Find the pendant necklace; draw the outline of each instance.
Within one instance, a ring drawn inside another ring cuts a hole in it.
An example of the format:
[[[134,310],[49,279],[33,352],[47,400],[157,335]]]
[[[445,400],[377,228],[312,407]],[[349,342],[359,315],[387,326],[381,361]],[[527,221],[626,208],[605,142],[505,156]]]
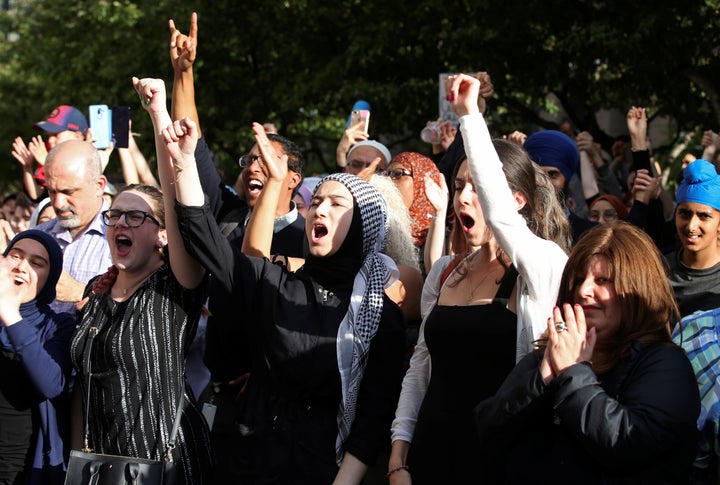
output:
[[[489,269],[487,273],[483,276],[479,283],[473,287],[468,295],[467,300],[467,304],[471,303],[474,299],[474,294],[475,290],[481,286],[488,277],[496,272],[496,269]]]

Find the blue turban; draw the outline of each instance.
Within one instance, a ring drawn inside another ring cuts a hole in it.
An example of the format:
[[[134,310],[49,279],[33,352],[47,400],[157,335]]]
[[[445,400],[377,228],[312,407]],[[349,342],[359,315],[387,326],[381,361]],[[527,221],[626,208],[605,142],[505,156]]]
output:
[[[698,159],[687,166],[683,171],[683,179],[680,184],[677,191],[676,198],[676,203],[687,202],[691,202],[706,205],[720,211],[720,178],[713,164],[703,159]]]
[[[534,162],[541,166],[550,166],[558,168],[565,178],[568,183],[574,174],[579,173],[579,161],[580,157],[578,148],[574,140],[560,131],[552,130],[545,130],[530,135],[526,140],[523,147],[528,153]]]

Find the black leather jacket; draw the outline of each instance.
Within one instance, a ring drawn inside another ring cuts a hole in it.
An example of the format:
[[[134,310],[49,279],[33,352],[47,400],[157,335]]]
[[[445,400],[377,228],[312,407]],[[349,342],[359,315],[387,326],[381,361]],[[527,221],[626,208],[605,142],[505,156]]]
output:
[[[546,386],[543,382],[539,369],[542,355],[532,353],[520,361],[494,397],[481,402],[474,410],[484,451],[482,471],[483,483],[688,483],[689,471],[695,455],[697,439],[696,423],[700,407],[698,388],[692,368],[683,350],[672,344],[642,345],[636,341],[632,346],[630,359],[602,376],[597,376],[588,363],[577,364],[567,369]]]

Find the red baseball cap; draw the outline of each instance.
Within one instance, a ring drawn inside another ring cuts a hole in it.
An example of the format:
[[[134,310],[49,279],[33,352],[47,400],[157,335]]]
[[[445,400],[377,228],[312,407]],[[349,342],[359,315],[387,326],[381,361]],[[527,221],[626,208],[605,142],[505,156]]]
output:
[[[61,105],[54,109],[52,113],[48,116],[47,120],[36,123],[33,125],[35,129],[42,130],[52,134],[59,133],[66,130],[84,133],[87,131],[88,125],[86,118],[83,113],[73,106],[65,105]]]

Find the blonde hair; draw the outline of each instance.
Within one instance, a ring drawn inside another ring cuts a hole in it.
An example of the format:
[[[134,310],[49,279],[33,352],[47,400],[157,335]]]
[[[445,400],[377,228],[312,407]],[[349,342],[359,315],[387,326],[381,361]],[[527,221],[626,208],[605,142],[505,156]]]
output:
[[[408,210],[396,185],[389,177],[378,175],[372,175],[369,181],[385,199],[388,210],[389,231],[386,244],[383,253],[390,257],[398,264],[410,266],[419,270],[419,252],[412,239],[412,222]]]

